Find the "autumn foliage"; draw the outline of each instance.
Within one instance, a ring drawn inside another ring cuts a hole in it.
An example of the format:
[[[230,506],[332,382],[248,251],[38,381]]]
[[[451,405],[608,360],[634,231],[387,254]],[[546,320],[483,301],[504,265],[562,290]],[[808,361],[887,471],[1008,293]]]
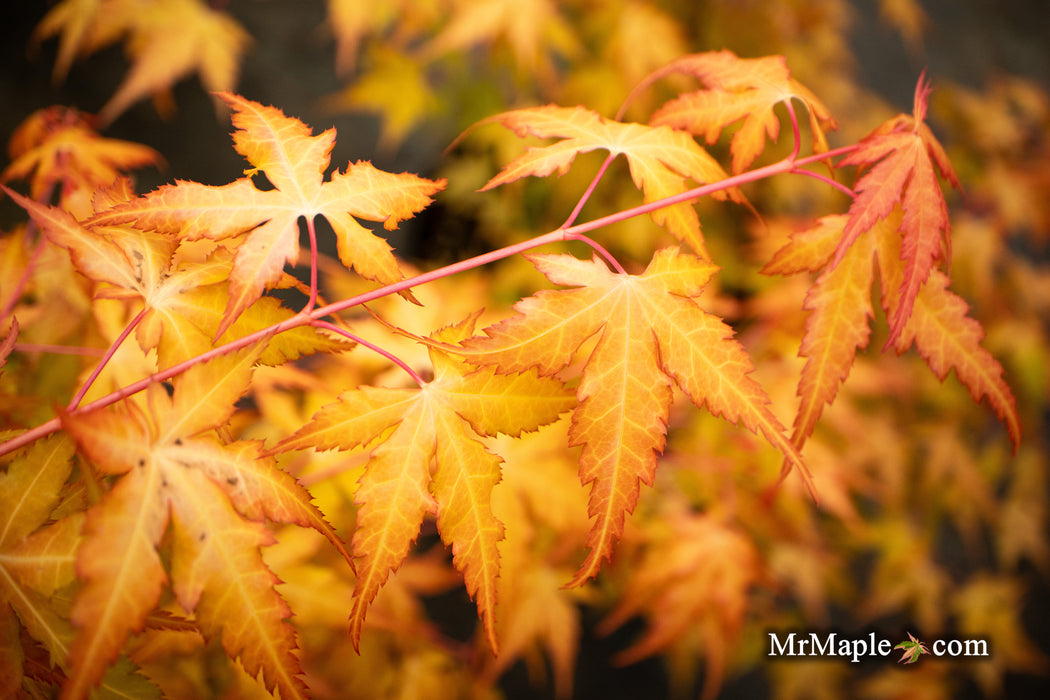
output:
[[[383,148],[396,147],[440,105],[487,91],[492,114],[466,114],[438,174],[390,173],[367,160],[331,162],[337,134],[237,92],[236,75],[250,36],[221,4],[190,0],[57,2],[28,41],[56,41],[55,79],[102,47],[123,40],[130,69],[96,116],[56,105],[28,116],[12,137],[0,188],[25,216],[0,239],[0,460],[0,695],[16,697],[496,697],[513,666],[523,660],[536,684],[569,698],[587,637],[619,634],[618,667],[662,655],[668,686],[712,698],[735,676],[760,668],[778,698],[797,698],[818,684],[832,697],[897,697],[904,687],[942,698],[965,682],[990,695],[1046,662],[1021,625],[1021,604],[1035,572],[1047,576],[1045,437],[1046,357],[1047,271],[1017,251],[1047,243],[1043,171],[1050,100],[1019,80],[979,97],[918,72],[911,109],[899,115],[834,72],[843,55],[802,55],[761,21],[750,28],[771,54],[750,56],[687,39],[677,3],[506,2],[328,2],[339,74],[352,76],[345,94],[326,97],[328,107],[366,106],[381,115]],[[140,194],[131,171],[163,164],[161,153],[102,133],[143,97],[171,110],[170,87],[193,72],[213,95],[245,174],[225,184],[175,180]],[[994,657],[964,664],[923,656],[910,633],[908,668],[853,669],[764,659],[766,629],[842,628],[990,638]],[[473,217],[484,253],[459,260],[408,263],[385,236],[425,212],[436,203]],[[433,602],[460,596],[477,612],[465,635],[444,629]],[[922,23],[914,2],[882,3],[912,43]],[[981,110],[995,110],[1026,142],[988,131]],[[712,3],[712,21],[734,25],[732,3]],[[509,69],[517,98],[499,95],[499,70]],[[836,32],[831,1],[814,28]],[[630,51],[640,26],[650,52]]]

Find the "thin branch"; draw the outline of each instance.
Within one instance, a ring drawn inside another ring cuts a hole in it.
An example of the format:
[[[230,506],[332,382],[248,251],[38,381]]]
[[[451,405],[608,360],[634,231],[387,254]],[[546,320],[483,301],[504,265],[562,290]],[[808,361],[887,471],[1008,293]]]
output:
[[[560,228],[566,228],[573,225],[598,184],[611,164],[616,158],[618,154],[614,153],[610,153],[602,164],[598,171],[572,211],[567,219]]]
[[[792,174],[798,174],[811,177],[827,184],[843,192],[852,199],[857,195],[853,190],[829,177],[823,175],[803,168],[796,168],[791,171]]]
[[[792,127],[794,143],[792,152],[789,158],[793,163],[796,160],[800,152],[801,146],[801,140],[799,123],[798,118],[790,98],[784,103],[788,112]]]
[[[398,366],[411,376],[414,381],[422,388],[426,383],[408,364],[392,353],[352,333],[329,322],[321,320],[312,320],[309,325],[316,327],[325,329],[343,336],[354,342],[370,349],[386,358]]]
[[[799,166],[849,153],[859,146],[853,145],[795,160],[785,159],[766,166],[586,222],[555,230],[526,241],[483,254],[343,300],[312,309],[309,313],[302,312],[281,322],[234,340],[128,385],[77,409],[77,413],[106,407],[143,390],[152,383],[165,381],[186,371],[197,364],[217,356],[232,352],[282,332],[306,325],[312,325],[324,318],[361,304],[487,264],[555,242],[578,240],[597,246],[583,235],[588,232],[672,205],[690,201],[721,191],[766,178],[799,170]],[[10,453],[61,428],[57,417],[0,444],[0,456]]]
[[[598,243],[592,239],[582,234],[569,234],[565,237],[570,240],[576,240],[586,244],[597,252],[602,257],[620,274],[627,274],[625,270],[611,253]]]
[[[313,310],[317,302],[318,292],[318,248],[314,217],[307,217],[307,227],[310,245],[310,267],[311,277],[310,290],[308,303],[303,312],[308,313]]]
[[[100,361],[67,407],[66,411],[73,411],[78,405],[108,363],[124,341],[135,329],[150,310],[144,306],[111,344]]]

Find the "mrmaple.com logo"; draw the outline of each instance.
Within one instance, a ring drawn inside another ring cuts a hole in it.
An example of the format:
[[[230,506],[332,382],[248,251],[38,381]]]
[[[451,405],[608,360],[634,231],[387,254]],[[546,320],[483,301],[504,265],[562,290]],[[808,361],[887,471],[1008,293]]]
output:
[[[889,656],[896,650],[902,652],[898,662],[910,664],[916,662],[924,653],[939,657],[989,657],[989,645],[986,639],[938,639],[928,646],[909,632],[907,640],[896,643],[887,638],[879,638],[874,631],[860,637],[850,637],[834,632],[772,632],[768,633],[768,657],[817,658],[842,658],[856,664],[863,659],[876,659]]]

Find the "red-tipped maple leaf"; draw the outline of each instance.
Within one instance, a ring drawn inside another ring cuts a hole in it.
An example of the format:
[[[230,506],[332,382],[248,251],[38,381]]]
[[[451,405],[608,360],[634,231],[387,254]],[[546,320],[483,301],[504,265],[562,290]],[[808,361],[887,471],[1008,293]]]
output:
[[[505,167],[481,189],[487,190],[529,175],[546,176],[556,171],[561,175],[566,172],[577,154],[600,149],[626,156],[634,184],[641,190],[647,203],[687,191],[686,178],[701,184],[717,181],[729,177],[717,162],[689,136],[669,128],[612,121],[582,107],[571,108],[549,105],[542,107],[510,111],[494,117],[520,136],[530,135],[542,138],[558,138],[563,140],[550,146],[532,147]],[[690,203],[680,203],[651,212],[652,218],[698,254],[707,257],[697,213]],[[712,195],[720,199],[728,197],[743,201],[737,190]]]
[[[578,287],[572,290],[542,291],[514,305],[519,314],[486,330],[486,337],[472,338],[462,343],[462,351],[471,362],[495,366],[500,372],[523,372],[534,368],[548,376],[566,367],[582,344],[596,334],[599,339],[584,367],[570,433],[571,444],[584,446],[580,459],[580,480],[592,486],[588,513],[595,518],[588,540],[589,555],[569,585],[579,585],[595,575],[623,531],[625,514],[634,510],[641,482],[651,486],[659,453],[663,450],[674,383],[698,405],[733,422],[739,421],[777,447],[810,483],[808,471],[771,410],[765,392],[749,375],[753,367],[744,349],[732,337],[733,331],[717,317],[702,310],[694,299],[717,268],[697,257],[669,248],[658,251],[644,273],[637,276],[614,273],[599,261],[583,261],[568,255],[530,255],[537,268],[555,284]]]
[[[832,402],[853,364],[857,349],[867,346],[873,313],[870,298],[874,277],[871,261],[876,260],[887,318],[895,318],[902,300],[889,290],[899,289],[905,272],[900,258],[902,213],[898,207],[886,218],[878,221],[858,236],[837,267],[832,262],[849,216],[825,216],[815,227],[796,233],[763,270],[766,274],[789,274],[806,271],[822,272],[806,296],[805,307],[811,311],[799,354],[807,359],[798,388],[800,402],[792,440],[799,450],[812,432],[824,406]],[[893,346],[901,354],[913,343],[939,379],[944,379],[952,368],[977,402],[986,396],[1017,446],[1021,431],[1015,398],[1002,377],[1003,367],[980,343],[984,335],[979,323],[967,316],[968,304],[947,289],[948,277],[934,268],[918,292],[904,325]]]
[[[357,646],[368,607],[391,572],[403,563],[427,513],[436,514],[441,539],[452,548],[455,566],[464,574],[467,590],[476,601],[491,649],[497,650],[494,615],[499,558],[497,543],[502,537],[503,525],[491,514],[491,491],[500,478],[501,459],[487,450],[478,437],[499,434],[517,435],[551,422],[572,407],[573,399],[559,382],[528,372],[514,376],[498,375],[490,367],[478,370],[436,348],[430,349],[435,379],[417,390],[365,387],[342,394],[337,402],[324,407],[303,429],[278,445],[278,449],[331,448],[349,449],[376,443],[354,499],[360,507],[353,542],[354,555],[359,558],[350,621],[351,638]],[[476,315],[435,335],[437,342],[455,342],[472,333]]]
[[[949,290],[949,277],[938,269],[931,269],[928,277],[912,301],[912,308],[894,344],[895,350],[901,354],[913,344],[937,377],[943,381],[952,369],[977,403],[985,397],[1007,430],[1016,450],[1021,438],[1021,426],[1014,395],[1002,377],[1004,367],[980,344],[985,334],[980,324],[968,316],[969,306],[963,299]],[[889,294],[889,290],[895,288],[900,279],[900,237],[882,230],[876,241],[876,254],[883,290],[883,306],[888,317],[893,317],[903,300]]]
[[[807,320],[799,355],[806,358],[797,392],[801,400],[795,419],[792,441],[800,449],[812,433],[825,405],[832,403],[853,364],[857,350],[866,347],[870,336],[870,320],[872,316],[871,289],[873,278],[874,236],[865,236],[860,238],[837,267],[825,269],[841,236],[846,217],[842,214],[823,217],[813,228],[793,234],[789,243],[780,250],[762,271],[767,274],[790,274],[805,271],[823,271],[805,296],[804,307],[812,312]]]
[[[901,251],[904,273],[897,292],[899,299],[889,320],[890,330],[887,346],[896,343],[911,312],[917,294],[938,260],[946,259],[950,252],[950,226],[947,208],[934,168],[958,190],[962,187],[942,147],[924,122],[930,86],[921,75],[916,87],[913,114],[898,116],[882,125],[860,142],[858,148],[839,162],[839,166],[862,165],[863,171],[855,187],[857,195],[850,207],[840,243],[832,261],[832,266],[839,264],[857,237],[891,214],[896,206],[900,206],[904,213],[900,228],[903,239]]]
[[[643,87],[658,79],[677,73],[685,73],[694,76],[704,83],[706,89],[682,95],[670,101],[652,116],[650,123],[684,129],[704,137],[708,144],[714,144],[725,128],[738,121],[743,121],[731,139],[732,173],[742,173],[765,148],[766,137],[776,141],[781,124],[773,109],[776,105],[798,99],[804,103],[809,113],[814,152],[825,152],[828,147],[824,130],[838,128],[827,107],[807,88],[791,77],[784,56],[770,56],[758,58],[740,58],[728,50],[685,56],[656,71],[642,82]]]
[[[337,133],[331,128],[316,136],[301,121],[285,116],[282,111],[224,92],[220,96],[233,110],[234,146],[252,165],[254,171],[262,171],[275,189],[259,190],[249,176],[219,187],[181,181],[100,213],[85,223],[89,226],[127,224],[189,239],[225,239],[251,230],[246,239],[238,246],[230,281],[230,292],[224,316],[216,335],[221,335],[246,308],[280,279],[285,263],[296,263],[299,255],[299,217],[324,216],[335,230],[340,260],[366,278],[388,284],[403,278],[389,245],[356,221],[355,217],[383,223],[388,231],[426,206],[445,181],[431,181],[408,173],[394,174],[379,170],[367,162],[359,162],[323,181]]]
[[[198,364],[176,379],[172,396],[153,384],[146,397],[148,414],[129,401],[111,410],[62,415],[62,424],[84,454],[102,473],[119,477],[111,490],[87,512],[83,543],[77,554],[77,571],[84,584],[75,597],[71,617],[78,631],[71,648],[72,669],[62,697],[83,698],[119,653],[129,633],[141,630],[169,578],[177,600],[195,618],[204,637],[220,639],[227,655],[238,658],[250,674],[287,698],[304,697],[294,630],[286,620],[291,612],[273,587],[278,581],[262,561],[260,547],[274,542],[263,518],[313,527],[329,538],[350,562],[349,553],[298,482],[261,454],[259,442],[221,443],[212,436],[212,428],[225,425],[239,396],[246,390],[258,349],[250,349]],[[170,569],[167,573],[157,550],[171,519],[174,536]]]

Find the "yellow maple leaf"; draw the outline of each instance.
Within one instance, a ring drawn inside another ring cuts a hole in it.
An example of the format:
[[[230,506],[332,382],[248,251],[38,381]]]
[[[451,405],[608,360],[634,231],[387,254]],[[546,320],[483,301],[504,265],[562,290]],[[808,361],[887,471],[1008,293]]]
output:
[[[222,323],[222,311],[228,300],[228,279],[233,265],[232,255],[221,247],[203,260],[183,260],[179,254],[178,241],[172,237],[127,226],[84,226],[61,208],[45,206],[3,187],[5,192],[24,208],[53,243],[69,250],[76,269],[99,284],[95,298],[136,299],[143,303],[143,314],[136,329],[136,336],[143,350],[157,349],[160,369],[166,368],[210,350],[213,346],[213,337]],[[329,340],[310,327],[300,327],[271,338],[259,360],[265,364],[276,364],[326,348],[331,349],[347,345],[339,340]],[[219,337],[219,342],[229,341],[291,317],[293,312],[283,307],[277,299],[266,297],[256,301]],[[120,188],[127,181],[119,181],[116,187],[96,193],[96,206],[103,200],[114,206],[130,201],[130,193]]]
[[[154,230],[188,239],[225,239],[250,231],[237,248],[226,309],[216,335],[221,335],[252,302],[280,280],[285,263],[295,263],[299,256],[299,216],[311,222],[319,214],[326,218],[336,233],[339,259],[368,279],[393,284],[403,277],[388,244],[359,223],[355,217],[384,223],[387,230],[395,229],[400,220],[410,217],[430,203],[430,196],[443,187],[444,181],[431,181],[408,173],[394,174],[381,171],[367,162],[352,163],[345,172],[335,171],[328,181],[323,181],[337,133],[332,128],[316,136],[299,120],[285,116],[281,111],[226,92],[220,95],[234,111],[234,146],[276,189],[260,191],[249,176],[219,187],[181,181],[100,213],[85,223],[89,226],[131,224],[144,230]]]
[[[463,573],[469,594],[476,600],[490,646],[495,651],[498,647],[493,620],[499,560],[497,545],[504,528],[491,512],[491,489],[499,481],[501,458],[487,450],[478,437],[501,433],[515,435],[550,422],[572,406],[573,400],[558,381],[537,377],[534,372],[510,376],[498,375],[491,369],[474,370],[465,363],[433,347],[434,380],[415,390],[366,387],[343,393],[337,402],[322,408],[308,425],[278,445],[276,449],[345,449],[376,444],[354,498],[359,507],[353,543],[354,555],[359,558],[349,629],[356,646],[368,607],[391,572],[405,559],[427,513],[435,514],[442,539],[452,547],[455,566]],[[435,334],[438,341],[454,342],[471,333],[477,315]]]
[[[633,181],[642,192],[646,203],[681,193],[687,190],[686,180],[690,179],[700,184],[718,181],[728,177],[719,164],[688,135],[669,128],[608,120],[583,107],[548,106],[510,111],[490,118],[501,122],[520,136],[530,135],[542,138],[558,138],[563,140],[549,146],[532,147],[505,167],[483,187],[482,191],[528,176],[545,176],[555,172],[564,175],[577,154],[599,149],[607,150],[612,154],[623,154],[627,159]],[[656,209],[650,215],[657,224],[664,226],[677,238],[702,256],[707,257],[696,210],[688,202]],[[713,194],[715,198],[743,201],[737,190]]]
[[[22,179],[30,181],[30,196],[40,202],[48,198],[44,194],[55,187],[64,202],[75,192],[87,203],[97,188],[110,186],[124,171],[148,165],[161,165],[165,161],[154,149],[133,142],[101,137],[83,114],[61,107],[51,107],[35,112],[20,124],[10,139],[9,150],[12,160],[0,175],[0,182]]]
[[[745,351],[732,337],[732,330],[717,317],[704,311],[694,300],[717,268],[698,258],[670,248],[658,251],[645,272],[637,276],[614,273],[597,260],[587,262],[567,255],[530,255],[537,268],[554,283],[578,287],[572,290],[542,291],[514,305],[519,314],[486,330],[486,336],[466,340],[459,351],[472,362],[495,367],[501,372],[521,372],[536,368],[542,375],[552,375],[568,365],[581,345],[594,335],[599,338],[582,372],[570,434],[571,445],[581,445],[580,478],[585,485],[593,483],[588,512],[595,520],[587,541],[591,551],[569,585],[580,585],[596,574],[623,530],[625,513],[632,512],[639,496],[639,482],[652,485],[658,455],[663,449],[674,383],[698,405],[733,422],[740,421],[782,451],[789,463],[798,467],[809,485],[808,471],[768,405],[770,399],[749,375],[753,367]]]
[[[205,89],[216,92],[234,89],[237,79],[240,57],[250,42],[250,37],[240,24],[226,13],[215,9],[200,0],[156,0],[145,5],[138,4],[130,22],[127,50],[133,61],[132,68],[115,93],[98,113],[102,124],[110,123],[133,103],[144,97],[170,88],[178,81],[194,72],[198,73]]]
[[[225,425],[239,396],[246,390],[259,349],[250,349],[202,362],[178,377],[171,397],[157,384],[147,392],[148,414],[125,402],[112,409],[62,415],[63,428],[75,439],[81,452],[103,473],[119,477],[100,502],[87,511],[83,544],[77,552],[77,570],[84,584],[75,597],[71,618],[78,631],[71,648],[72,669],[62,697],[83,698],[119,653],[129,632],[141,630],[169,577],[157,549],[171,519],[174,536],[169,578],[177,599],[187,611],[194,613],[205,638],[220,638],[227,655],[238,658],[253,677],[261,674],[266,686],[289,698],[304,697],[294,630],[285,620],[291,613],[274,588],[277,580],[263,563],[259,548],[274,541],[262,519],[294,523],[319,530],[350,560],[349,553],[299,484],[260,453],[259,442],[221,443],[209,434],[214,427]]]
[[[743,121],[730,143],[733,173],[742,173],[764,149],[767,137],[775,141],[779,135],[780,123],[773,109],[779,104],[798,99],[805,104],[809,113],[814,152],[824,152],[828,148],[824,130],[837,128],[829,111],[810,90],[791,77],[784,56],[741,59],[729,50],[685,56],[652,73],[636,90],[641,89],[656,80],[677,73],[685,73],[701,79],[706,89],[678,96],[666,104],[652,116],[650,123],[682,129],[704,136],[708,144],[714,143],[728,125]]]
[[[60,491],[72,469],[73,443],[65,436],[56,436],[36,443],[14,459],[0,475],[0,602],[0,608],[13,608],[31,638],[36,640],[47,650],[52,664],[65,667],[71,633],[70,625],[59,613],[51,596],[55,590],[72,582],[74,575],[72,559],[83,518],[79,516],[68,517],[47,526],[48,520],[59,501]],[[21,677],[23,667],[11,668],[13,677]],[[14,643],[20,651],[22,645],[15,635]]]

